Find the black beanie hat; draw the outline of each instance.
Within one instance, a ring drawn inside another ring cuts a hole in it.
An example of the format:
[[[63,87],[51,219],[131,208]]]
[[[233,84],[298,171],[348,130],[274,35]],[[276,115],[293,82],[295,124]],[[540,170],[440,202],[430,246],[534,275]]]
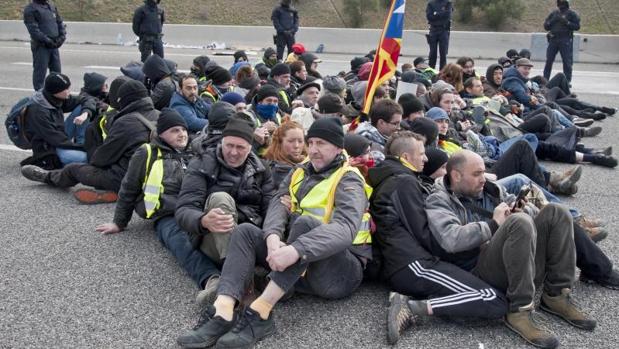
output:
[[[428,159],[424,166],[423,171],[423,175],[430,176],[436,171],[444,164],[448,162],[448,157],[447,153],[438,148],[430,147],[426,149],[425,153]]]
[[[291,72],[289,65],[288,65],[284,63],[277,63],[271,68],[270,75],[271,77],[280,76],[286,74],[290,74]]]
[[[173,127],[177,126],[181,126],[187,129],[187,124],[185,120],[176,110],[169,108],[163,108],[161,111],[157,121],[157,134],[161,134],[167,130]]]
[[[331,143],[339,148],[344,148],[344,133],[342,123],[340,119],[335,117],[325,117],[317,120],[313,122],[309,129],[308,128],[306,139],[314,137],[323,139]]]
[[[410,131],[421,135],[426,137],[426,145],[433,144],[436,139],[437,139],[438,135],[438,127],[436,123],[432,120],[426,117],[418,118],[413,120],[413,121],[409,123]]]
[[[55,94],[63,91],[69,88],[71,85],[70,79],[66,75],[59,73],[51,73],[45,78],[44,85],[44,90],[50,94]]]
[[[424,110],[423,102],[418,98],[414,95],[410,93],[402,94],[398,100],[398,104],[400,104],[403,110],[403,116],[406,117],[411,114]]]
[[[216,66],[209,72],[208,77],[208,78],[212,80],[212,83],[216,86],[218,86],[223,84],[232,80],[232,76],[229,71],[222,67],[218,66]]]
[[[347,134],[344,139],[345,149],[350,157],[357,157],[363,155],[371,144],[370,140],[360,135],[356,134]]]
[[[209,112],[208,117],[209,122],[207,128],[209,131],[218,130],[223,130],[226,126],[228,122],[236,112],[234,106],[229,103],[220,101],[212,104],[211,108]]]
[[[279,98],[278,89],[272,85],[268,84],[267,85],[263,85],[258,91],[256,97],[256,101],[259,102],[263,100],[268,97],[275,97]]]
[[[369,62],[371,60],[367,57],[354,57],[350,62],[351,67],[351,71],[356,72],[357,72],[360,67],[365,63]]]
[[[120,106],[118,102],[119,92],[120,87],[126,82],[131,80],[131,78],[123,75],[116,78],[111,82],[109,90],[109,103],[112,108],[116,109],[120,109]]]
[[[90,73],[85,73],[83,77],[84,83],[84,90],[90,94],[96,96],[100,94],[101,90],[107,79],[107,77],[101,74],[94,72]]]
[[[237,117],[232,117],[228,122],[222,133],[222,137],[232,136],[239,137],[245,140],[250,144],[252,144],[254,135],[254,129],[247,120],[242,119]]]
[[[148,97],[148,91],[143,83],[135,80],[131,80],[126,82],[119,88],[117,101],[121,109],[124,108],[133,102],[143,98]]]

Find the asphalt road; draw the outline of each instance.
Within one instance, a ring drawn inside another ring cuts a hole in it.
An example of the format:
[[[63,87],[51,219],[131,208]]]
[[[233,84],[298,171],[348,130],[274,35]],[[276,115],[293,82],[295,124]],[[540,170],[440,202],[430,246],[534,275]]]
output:
[[[95,224],[112,220],[114,205],[81,206],[73,198],[70,190],[62,190],[31,182],[20,176],[18,162],[28,155],[9,146],[5,130],[0,129],[0,348],[174,348],[177,334],[193,325],[201,309],[193,302],[198,289],[154,236],[151,224],[136,217],[125,232],[112,236],[102,236],[94,231]],[[326,302],[311,296],[298,296],[276,307],[277,333],[260,344],[259,348],[387,348],[385,327],[387,290],[383,285],[364,284],[351,298]],[[500,322],[429,319],[404,334],[397,346],[401,348],[505,348],[526,347],[525,342],[504,327]],[[598,321],[598,328],[592,333],[580,331],[545,314],[539,314],[540,321],[559,335],[563,348],[613,348],[618,339],[619,292],[577,282],[574,291],[577,299]],[[588,214],[606,219],[611,234],[600,246],[614,260],[619,261],[619,238],[615,233],[618,227],[619,181],[617,171],[586,165],[578,194],[565,202]],[[71,78],[77,91],[80,86],[83,72],[95,70],[112,77],[120,72],[115,67],[139,56],[135,48],[70,45],[62,50],[63,69]],[[30,50],[25,44],[16,42],[0,42],[0,114],[4,115],[17,99],[28,94],[31,87]],[[617,80],[619,67],[612,65],[576,65],[575,89],[583,99],[596,103],[618,107],[619,84]],[[586,139],[586,144],[594,146],[613,145],[617,149],[618,118],[611,118],[600,123],[604,128],[603,134],[593,139]],[[350,58],[343,56],[324,56],[322,70],[330,74],[346,68]],[[168,50],[170,58],[178,61],[180,67],[188,67],[197,50]],[[547,164],[550,169],[566,169],[567,165]],[[216,59],[226,66],[230,61],[229,56]],[[479,62],[480,67],[490,62]]]

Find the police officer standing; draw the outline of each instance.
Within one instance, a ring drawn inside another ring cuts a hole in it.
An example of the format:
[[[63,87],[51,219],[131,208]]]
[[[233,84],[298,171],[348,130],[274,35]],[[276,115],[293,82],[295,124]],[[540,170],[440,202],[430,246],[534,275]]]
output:
[[[40,90],[43,86],[48,67],[51,72],[61,73],[61,63],[58,49],[64,42],[66,38],[66,32],[64,23],[55,6],[46,0],[34,0],[24,8],[23,16],[25,24],[31,37],[31,49],[33,57],[33,89]]]
[[[544,29],[548,32],[547,36],[548,42],[546,57],[546,62],[544,70],[544,77],[550,80],[551,70],[558,51],[560,53],[563,64],[563,71],[569,82],[572,77],[573,53],[573,32],[580,29],[580,19],[577,13],[569,8],[569,0],[557,0],[557,9],[551,12],[544,22]]]
[[[434,69],[436,65],[437,55],[437,50],[440,49],[440,61],[439,70],[443,68],[446,64],[446,59],[448,50],[451,24],[453,8],[451,0],[430,0],[427,5],[426,12],[426,17],[430,27],[429,34],[426,35],[430,50],[429,55],[429,66]]]
[[[277,49],[277,60],[282,62],[285,47],[287,47],[287,54],[289,55],[292,51],[292,45],[295,44],[295,35],[299,27],[298,11],[291,5],[291,0],[282,0],[279,6],[278,6],[273,9],[271,19],[278,35],[275,36],[275,42]]]
[[[156,54],[162,58],[164,58],[163,44],[162,39],[162,29],[165,19],[164,10],[158,6],[161,0],[145,0],[143,5],[136,9],[133,18],[133,24],[132,28],[134,33],[139,37],[139,48],[141,55],[141,61],[144,62],[152,53]]]

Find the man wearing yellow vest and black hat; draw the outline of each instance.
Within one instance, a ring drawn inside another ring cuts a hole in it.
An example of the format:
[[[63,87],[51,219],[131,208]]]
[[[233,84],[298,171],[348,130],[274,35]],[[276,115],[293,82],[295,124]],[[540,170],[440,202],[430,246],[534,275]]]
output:
[[[149,144],[145,144],[136,150],[130,161],[127,172],[122,182],[115,210],[113,222],[99,225],[95,229],[104,234],[118,233],[126,228],[134,211],[142,218],[154,220],[155,229],[160,240],[171,252],[200,288],[204,288],[211,276],[218,275],[219,271],[212,260],[198,249],[194,249],[190,237],[177,223],[174,216],[177,199],[188,163],[193,156],[188,142],[187,125],[183,117],[175,110],[164,107],[157,121],[157,135]]]
[[[294,171],[285,179],[276,195],[271,201],[262,230],[254,225],[242,224],[238,226],[232,236],[214,304],[207,308],[208,317],[199,327],[184,334],[176,340],[183,347],[206,347],[214,345],[224,348],[249,347],[275,331],[272,308],[289,291],[311,294],[328,299],[335,299],[348,296],[361,284],[365,263],[371,256],[368,207],[368,198],[370,191],[358,170],[349,166],[343,153],[344,135],[342,124],[338,118],[322,118],[313,123],[307,133],[309,161]],[[270,268],[269,282],[260,296],[237,315],[234,311],[235,304],[243,298],[246,281],[252,276],[256,264]],[[287,194],[291,197],[291,209],[283,199]]]

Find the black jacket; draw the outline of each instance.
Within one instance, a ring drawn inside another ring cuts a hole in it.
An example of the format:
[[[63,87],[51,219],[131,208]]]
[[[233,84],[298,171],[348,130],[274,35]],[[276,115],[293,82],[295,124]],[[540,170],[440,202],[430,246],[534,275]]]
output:
[[[173,149],[159,138],[155,137],[151,143],[151,158],[148,168],[152,168],[157,155],[157,149],[161,150],[163,162],[163,183],[164,190],[159,199],[160,206],[150,219],[156,220],[163,217],[174,215],[176,207],[178,194],[181,188],[183,177],[189,161],[194,156],[189,145],[183,153]],[[121,188],[119,192],[113,221],[121,228],[126,227],[134,210],[141,218],[146,218],[146,212],[144,204],[144,197],[143,186],[146,174],[146,163],[148,155],[146,147],[141,145],[135,152],[131,158],[127,172],[122,181]]]
[[[145,4],[136,9],[134,13],[132,29],[135,34],[140,37],[145,36],[155,36],[162,33],[162,28],[165,18],[164,10],[158,6],[154,0],[144,0]]]
[[[556,39],[573,38],[573,32],[580,29],[580,19],[576,12],[568,8],[569,9],[561,10],[557,9],[551,12],[544,22],[544,29],[551,33],[551,39]]]
[[[430,31],[441,31],[445,30],[449,31],[451,24],[453,8],[451,0],[432,0],[428,2],[426,9],[426,18],[430,26]]]
[[[177,208],[175,216],[179,224],[182,228],[195,236],[201,236],[209,232],[201,226],[201,219],[205,214],[204,209],[206,201],[209,195],[216,192],[226,192],[235,200],[238,216],[238,224],[245,223],[251,223],[261,228],[270,201],[275,190],[271,174],[259,158],[252,152],[248,157],[242,169],[231,168],[225,162],[222,156],[221,144],[215,148],[211,148],[191,161],[185,175],[178,199]]]
[[[402,268],[416,260],[437,260],[428,251],[428,247],[423,244],[430,240],[430,232],[424,208],[424,192],[419,180],[414,172],[402,165],[398,159],[388,156],[380,165],[369,170],[370,183],[374,189],[370,202],[370,212],[376,225],[376,232],[374,236],[374,247],[379,249],[384,259],[383,272],[385,277],[388,278]]]
[[[169,107],[172,96],[177,89],[177,84],[173,77],[172,73],[164,60],[157,55],[151,55],[146,61],[143,66],[142,69],[148,81],[147,85],[151,88],[151,98],[156,109],[160,110],[166,107]]]
[[[24,8],[23,19],[30,35],[32,41],[39,44],[47,46],[49,48],[60,47],[66,38],[66,32],[64,23],[55,6],[45,1],[33,1]]]
[[[294,35],[298,31],[299,25],[299,21],[298,14],[297,10],[290,6],[285,6],[281,5],[273,8],[271,19],[276,30],[278,34],[286,32],[290,32]]]
[[[82,146],[74,143],[69,140],[65,132],[64,119],[64,114],[73,111],[76,107],[81,105],[82,109],[91,115],[95,113],[96,108],[94,98],[87,96],[77,96],[71,95],[68,99],[63,101],[55,98],[53,96],[41,91],[37,91],[32,98],[32,103],[28,108],[26,114],[26,134],[31,140],[34,159],[48,154],[55,153],[56,148],[74,149],[83,150]]]
[[[137,148],[150,141],[151,130],[135,116],[139,114],[143,116],[155,126],[160,111],[155,110],[149,96],[141,99],[134,101],[118,112],[109,131],[108,136],[105,140],[96,150],[89,161],[91,165],[105,169],[109,169],[109,173],[111,173],[120,184],[128,168],[130,159]]]

